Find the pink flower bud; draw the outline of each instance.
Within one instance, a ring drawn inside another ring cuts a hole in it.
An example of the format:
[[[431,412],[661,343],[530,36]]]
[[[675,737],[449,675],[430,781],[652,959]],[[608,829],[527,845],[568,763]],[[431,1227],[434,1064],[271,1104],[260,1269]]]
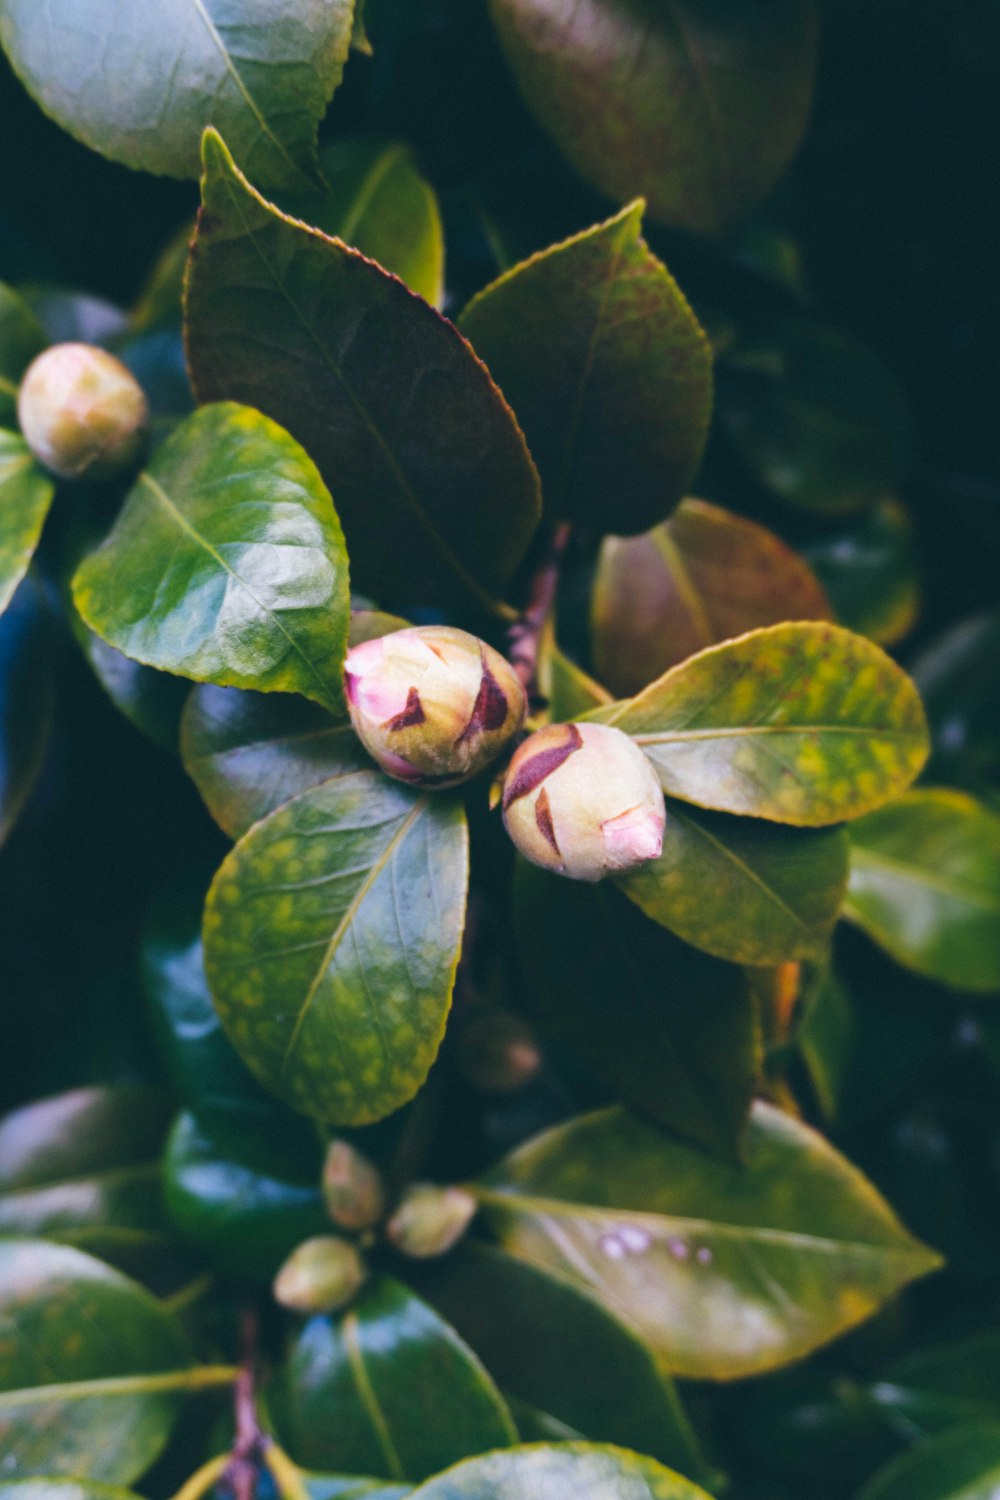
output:
[[[102,349],[78,342],[55,345],[34,359],[24,377],[18,396],[19,423],[28,446],[43,466],[62,479],[100,481],[126,474],[139,465],[148,439],[149,413],[145,395],[126,365]]]
[[[665,822],[664,798],[652,766],[638,746],[623,731],[597,723],[552,725],[535,733],[522,744],[513,757],[505,777],[502,806],[506,830],[521,853],[532,863],[575,879],[597,881],[610,874],[622,873],[661,855]]]
[[[348,654],[345,671],[346,692],[353,725],[364,746],[388,775],[417,786],[443,788],[465,781],[491,762],[520,727],[527,709],[522,684],[508,662],[488,645],[468,633],[450,627],[412,627],[357,645]]]

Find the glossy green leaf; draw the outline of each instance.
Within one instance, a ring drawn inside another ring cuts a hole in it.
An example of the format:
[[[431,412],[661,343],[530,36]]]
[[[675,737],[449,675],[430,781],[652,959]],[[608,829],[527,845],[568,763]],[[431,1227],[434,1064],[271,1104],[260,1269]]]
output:
[[[444,290],[444,236],[437,200],[432,188],[421,175],[410,150],[405,144],[375,140],[342,140],[323,147],[319,160],[328,191],[321,197],[282,199],[281,207],[293,217],[354,248],[405,282],[408,287],[433,305],[440,306]]]
[[[1000,612],[986,612],[960,622],[931,643],[912,665],[912,674],[925,704],[932,732],[933,750],[929,773],[939,779],[974,790],[985,790],[1000,779]]]
[[[502,45],[527,104],[577,170],[604,193],[620,201],[639,192],[647,196],[653,217],[674,226],[712,233],[745,217],[775,185],[795,151],[805,127],[812,95],[819,16],[813,0],[768,0],[750,7],[727,0],[709,5],[703,0],[672,0],[666,7],[643,0],[490,0]]]
[[[919,567],[912,525],[905,509],[893,498],[881,499],[850,530],[820,539],[807,546],[805,554],[826,590],[840,623],[885,645],[893,645],[907,635],[915,623],[919,612],[921,589]]]
[[[608,536],[602,545],[592,600],[592,649],[598,675],[617,695],[636,694],[664,672],[703,649],[753,629],[786,621],[832,618],[830,607],[810,567],[775,535],[758,524],[705,501],[685,499],[670,519],[640,537]]]
[[[1000,990],[1000,817],[965,793],[922,787],[852,826],[851,878],[845,913],[898,961],[928,977],[958,989],[986,992]]]
[[[39,586],[29,576],[20,586],[0,622],[0,846],[6,839],[25,803],[40,770],[48,742],[52,714],[54,691],[50,616]]]
[[[640,200],[609,220],[515,267],[477,296],[464,312],[459,325],[489,367],[522,424],[542,478],[547,513],[609,530],[638,531],[663,517],[684,494],[698,470],[712,409],[712,358],[707,339],[676,283],[641,238],[643,204]]]
[[[35,461],[23,438],[14,433],[0,430],[0,614],[5,610],[27,570],[39,541],[55,492],[54,483]]]
[[[868,350],[837,330],[801,323],[786,328],[774,342],[744,350],[718,373],[720,423],[749,469],[761,483],[785,501],[806,510],[840,515],[861,509],[893,491],[904,474],[909,455],[911,432],[900,392],[891,376]]]
[[[4,1454],[5,1477],[22,1478],[33,1474],[78,1477],[126,1485],[146,1471],[164,1447],[178,1415],[184,1392],[212,1382],[212,1371],[192,1368],[179,1325],[155,1298],[115,1270],[76,1249],[37,1240],[0,1240],[0,1452]]]
[[[816,827],[857,817],[901,793],[918,774],[927,756],[926,722],[917,692],[905,674],[872,642],[828,624],[807,622],[763,628],[702,652],[675,667],[634,698],[595,715],[629,733],[650,757],[666,793],[703,807],[796,825]]]
[[[742,970],[697,952],[646,918],[608,883],[592,885],[558,879],[522,863],[515,884],[515,928],[537,1014],[545,1026],[606,1083],[623,1102],[689,1141],[735,1160],[758,1073],[761,1043],[757,1013]]]
[[[1000,1422],[959,1427],[926,1440],[879,1470],[861,1492],[857,1500],[993,1500],[1000,1489]]]
[[[824,951],[841,910],[848,879],[850,844],[843,829],[815,830],[791,829],[760,821],[709,812],[669,799],[662,856],[619,881],[621,888],[649,917],[698,949],[735,964],[768,965],[816,956]]]
[[[0,281],[0,427],[16,426],[17,420],[17,396],[21,378],[31,361],[44,350],[48,342],[44,330],[22,297]]]
[[[5,1482],[0,1481],[0,1497],[4,1500],[140,1500],[134,1492],[109,1485],[81,1481],[46,1478]]]
[[[826,1119],[836,1119],[850,1062],[854,1037],[854,1009],[848,993],[833,973],[827,973],[813,986],[804,1001],[804,1012],[796,1029],[795,1045],[805,1065],[819,1107]]]
[[[246,407],[225,403],[195,413],[169,438],[137,482],[106,541],[80,565],[73,582],[74,601],[85,623],[109,644],[137,661],[197,680],[272,691],[299,692],[336,712],[343,706],[342,671],[349,615],[347,557],[337,516],[319,474],[305,452],[273,422]]]
[[[693,1378],[726,1379],[762,1372],[800,1357],[866,1318],[909,1281],[936,1268],[939,1257],[910,1237],[870,1183],[820,1136],[767,1104],[756,1104],[741,1167],[704,1156],[618,1109],[600,1111],[549,1131],[522,1146],[481,1180],[477,1190],[485,1220],[509,1253],[564,1274],[633,1327],[675,1373]]]
[[[173,1223],[183,1235],[209,1253],[217,1267],[239,1277],[269,1282],[291,1251],[305,1239],[330,1231],[319,1188],[321,1157],[318,1143],[297,1119],[253,1112],[223,1116],[217,1110],[205,1124],[189,1113],[181,1114],[169,1139],[163,1167],[166,1206]]]
[[[429,1306],[397,1282],[383,1277],[371,1285],[344,1315],[312,1318],[294,1341],[270,1399],[278,1438],[296,1461],[313,1470],[334,1467],[400,1480],[421,1480],[468,1455],[516,1443],[517,1435],[510,1413],[485,1369],[456,1333]]]
[[[561,722],[580,717],[594,709],[609,704],[613,701],[611,693],[591,677],[562,651],[557,640],[551,614],[542,629],[540,637],[537,670],[538,689],[546,700],[548,712],[554,722]]]
[[[508,1452],[489,1454],[464,1462],[413,1491],[414,1500],[566,1500],[570,1495],[575,1500],[710,1500],[705,1491],[652,1460],[620,1448],[579,1443],[555,1445],[530,1445]]]
[[[918,1349],[890,1364],[869,1392],[893,1427],[910,1439],[915,1432],[927,1435],[956,1425],[981,1420],[1000,1420],[1000,1393],[995,1376],[1000,1363],[1000,1332],[993,1329],[943,1344]]]
[[[492,1247],[466,1241],[454,1254],[423,1267],[417,1285],[478,1353],[505,1394],[588,1438],[632,1447],[697,1478],[706,1467],[672,1382],[646,1344],[616,1314],[554,1270],[535,1266]],[[613,1372],[615,1399],[608,1400],[608,1372]]]
[[[133,1087],[79,1089],[25,1106],[0,1120],[0,1235],[34,1236],[74,1245],[138,1277],[153,1272],[174,1240],[163,1210],[160,1177],[160,1158],[170,1116],[169,1103],[154,1091]]]
[[[303,1473],[302,1484],[310,1500],[402,1500],[411,1493],[412,1487],[408,1485],[387,1484],[378,1480],[348,1476],[322,1475]]]
[[[251,829],[221,867],[210,892],[205,917],[205,958],[209,983],[227,1033],[248,1066],[273,1091],[304,1113],[341,1124],[362,1124],[384,1117],[414,1096],[433,1063],[444,1032],[462,932],[468,874],[465,818],[460,801],[437,794],[420,796],[370,769],[325,783],[298,796]]]
[[[187,337],[194,387],[201,401],[227,397],[249,401],[281,422],[305,445],[333,486],[348,539],[354,582],[378,597],[432,603],[461,600],[492,608],[527,547],[540,513],[538,478],[519,429],[488,373],[452,325],[397,281],[356,252],[282,215],[251,188],[217,134],[206,135],[203,207],[187,283]]]
[[[52,0],[42,11],[30,0],[5,0],[0,13],[0,40],[22,82],[46,113],[91,148],[130,167],[172,176],[195,177],[198,170],[198,146],[203,127],[214,123],[229,136],[255,176],[269,186],[296,186],[315,178],[316,130],[340,78],[350,45],[353,23],[353,0],[251,0],[234,11],[218,0],[156,0],[154,9],[123,6],[110,0]]]

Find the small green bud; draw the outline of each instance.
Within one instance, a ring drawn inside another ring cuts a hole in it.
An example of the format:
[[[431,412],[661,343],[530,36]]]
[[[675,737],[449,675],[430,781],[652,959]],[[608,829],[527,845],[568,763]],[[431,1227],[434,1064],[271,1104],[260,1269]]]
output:
[[[288,1309],[307,1314],[331,1313],[343,1306],[355,1296],[367,1279],[367,1269],[357,1248],[348,1241],[331,1236],[321,1236],[304,1241],[287,1259],[274,1279],[273,1292],[277,1302]]]
[[[353,726],[364,745],[386,774],[416,786],[442,788],[458,784],[477,773],[497,756],[524,721],[527,706],[523,687],[512,667],[497,651],[470,634],[450,627],[430,626],[404,629],[354,647],[347,656],[345,675],[346,692]]]
[[[582,723],[548,726],[528,738],[513,756],[505,778],[502,803],[505,827],[520,852],[532,863],[572,878],[593,881],[634,868],[661,855],[665,823],[664,797],[651,764],[630,736],[611,726]]]
[[[121,361],[97,346],[68,342],[51,347],[36,358],[26,371],[18,396],[18,414],[22,433],[36,459],[61,479],[99,481],[111,479],[135,469],[141,461],[148,439],[149,411],[145,396],[134,376]]]
[[[327,1150],[322,1177],[322,1192],[329,1217],[340,1227],[353,1233],[370,1229],[380,1221],[385,1211],[385,1197],[381,1175],[376,1167],[346,1140],[333,1140]]]
[[[472,1195],[457,1187],[441,1187],[430,1184],[414,1184],[406,1192],[386,1228],[387,1237],[392,1245],[404,1254],[414,1258],[423,1259],[442,1255],[452,1248],[464,1235],[477,1211],[477,1202]]]

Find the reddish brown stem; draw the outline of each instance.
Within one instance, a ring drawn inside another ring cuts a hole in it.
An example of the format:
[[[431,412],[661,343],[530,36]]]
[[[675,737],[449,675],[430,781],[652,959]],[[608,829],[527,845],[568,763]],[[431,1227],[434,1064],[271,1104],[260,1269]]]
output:
[[[555,529],[547,558],[536,574],[529,603],[518,620],[511,626],[508,633],[510,661],[531,701],[536,695],[537,666],[541,633],[554,604],[562,559],[569,541],[570,524],[563,522]]]
[[[229,1491],[236,1500],[256,1500],[258,1479],[263,1451],[267,1441],[258,1421],[255,1390],[259,1321],[256,1309],[247,1308],[243,1321],[243,1347],[240,1373],[236,1383],[234,1396],[235,1436],[231,1456],[221,1480],[221,1486]]]

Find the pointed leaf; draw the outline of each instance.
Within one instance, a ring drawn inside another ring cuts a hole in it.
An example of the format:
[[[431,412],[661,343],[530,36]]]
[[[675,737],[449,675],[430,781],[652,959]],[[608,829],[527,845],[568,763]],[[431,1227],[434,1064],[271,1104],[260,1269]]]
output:
[[[760,1064],[761,1039],[756,1011],[742,970],[700,954],[648,920],[607,883],[591,886],[552,877],[523,863],[518,868],[515,889],[515,930],[538,1014],[544,1024],[631,1107],[691,1142],[735,1160]]]
[[[664,672],[699,651],[753,629],[789,620],[832,619],[832,614],[822,590],[807,564],[775,535],[754,522],[701,500],[685,499],[670,519],[640,537],[607,536],[601,549],[592,604],[593,651],[597,673],[617,695],[636,694]]]
[[[654,1461],[620,1448],[580,1443],[533,1445],[471,1459],[427,1482],[412,1493],[415,1500],[566,1500],[570,1495],[575,1500],[711,1500],[705,1491]]]
[[[5,610],[27,570],[39,541],[55,492],[54,483],[35,461],[23,438],[12,432],[0,431],[0,615]]]
[[[470,1343],[507,1394],[591,1439],[623,1444],[699,1478],[705,1466],[674,1386],[649,1349],[620,1318],[557,1272],[535,1266],[494,1248],[467,1241],[450,1256],[422,1267],[417,1286]],[[608,1401],[608,1371],[614,1371],[615,1401]]]
[[[0,846],[4,842],[24,806],[40,770],[48,742],[54,697],[51,622],[41,590],[30,576],[23,581],[0,622]]]
[[[920,608],[921,584],[915,537],[910,517],[898,501],[890,497],[879,501],[847,531],[812,542],[804,552],[827,592],[841,624],[884,645],[893,645],[907,635],[915,624]]]
[[[311,1318],[294,1342],[270,1399],[279,1439],[296,1461],[312,1469],[340,1467],[397,1480],[421,1480],[469,1454],[513,1444],[517,1436],[510,1413],[485,1369],[451,1327],[425,1303],[394,1280],[382,1277],[369,1287],[343,1316]]]
[[[512,414],[484,367],[450,323],[365,257],[280,213],[250,186],[216,133],[206,134],[203,203],[187,284],[187,339],[194,386],[200,400],[244,399],[283,423],[307,448],[334,489],[347,534],[356,584],[379,597],[435,603],[459,599],[492,609],[527,547],[539,515],[538,477]]]
[[[666,224],[711,233],[743,218],[775,185],[794,153],[806,124],[812,94],[818,27],[817,6],[810,0],[769,0],[751,5],[684,0],[654,5],[638,0],[491,0],[491,10],[502,44],[526,102],[577,170],[608,196],[621,201],[639,192],[648,198],[652,215]]]
[[[801,826],[820,826],[859,816],[902,792],[917,775],[927,756],[927,729],[922,707],[913,684],[888,656],[864,638],[825,623],[779,624],[705,650],[668,672],[632,700],[593,715],[631,734],[652,761],[666,793],[703,807]]]
[[[893,1362],[871,1389],[871,1396],[897,1429],[908,1436],[915,1432],[927,1434],[975,1420],[1000,1420],[1000,1394],[995,1377],[1000,1360],[1000,1332],[996,1328],[947,1343],[921,1348]]]
[[[654,920],[697,948],[729,962],[756,965],[779,964],[823,953],[841,909],[848,878],[850,844],[843,829],[803,830],[709,812],[668,799],[664,846],[660,858],[636,870],[619,882],[623,892]]]
[[[11,427],[17,424],[17,396],[22,376],[33,359],[45,349],[49,341],[36,317],[22,297],[0,281],[0,427]]]
[[[707,339],[676,283],[641,238],[643,203],[637,201],[614,218],[540,254],[512,269],[471,301],[459,324],[489,367],[522,424],[542,478],[547,513],[607,529],[635,532],[661,518],[680,499],[694,478],[706,440],[712,404],[712,358]]]
[[[877,1472],[860,1493],[858,1500],[993,1500],[1000,1489],[1000,1423],[984,1423],[959,1427],[921,1442]]]
[[[445,1029],[463,925],[467,879],[466,825],[461,803],[445,796],[420,796],[368,769],[323,784],[294,798],[249,831],[223,864],[210,891],[205,918],[205,961],[210,986],[225,1029],[245,1062],[266,1086],[304,1113],[342,1124],[363,1124],[383,1117],[414,1097],[432,1065]]]
[[[85,623],[109,644],[137,661],[201,681],[274,691],[300,692],[336,712],[343,707],[342,673],[350,605],[345,544],[329,495],[307,454],[275,423],[248,408],[226,403],[194,413],[165,443],[135,485],[106,541],[80,565],[73,582],[74,600]]]
[[[755,1105],[741,1168],[708,1158],[615,1108],[560,1125],[522,1146],[483,1178],[477,1191],[484,1217],[506,1250],[539,1266],[554,1268],[605,1303],[637,1331],[678,1375],[723,1380],[773,1369],[820,1346],[868,1316],[907,1282],[937,1267],[939,1257],[911,1238],[869,1182],[816,1133],[770,1106]]]
[[[300,186],[315,177],[315,139],[318,126],[341,76],[350,46],[353,23],[353,0],[249,0],[234,10],[218,0],[157,0],[153,9],[125,6],[104,0],[50,0],[43,12],[30,0],[6,0],[0,14],[0,39],[21,81],[48,115],[86,145],[127,166],[170,176],[195,177],[198,169],[198,145],[203,127],[213,123],[228,134],[256,177],[268,185]]]
[[[208,1381],[205,1373],[192,1368],[178,1323],[153,1296],[115,1270],[76,1249],[33,1239],[0,1240],[0,1445],[7,1475],[62,1475],[126,1484],[143,1474],[165,1446],[176,1419],[184,1392]]]
[[[857,823],[851,830],[851,877],[845,913],[898,961],[929,978],[958,989],[987,992],[1000,990],[1000,818],[964,792],[922,787]]]

